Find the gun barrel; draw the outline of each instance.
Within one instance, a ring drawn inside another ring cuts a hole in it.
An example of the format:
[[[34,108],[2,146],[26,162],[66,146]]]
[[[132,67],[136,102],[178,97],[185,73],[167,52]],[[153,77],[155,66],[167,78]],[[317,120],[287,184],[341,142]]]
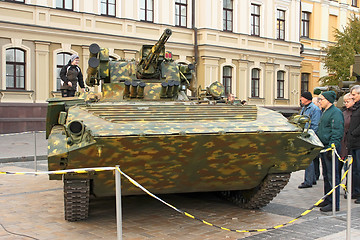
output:
[[[165,45],[165,44],[172,34],[172,30],[170,29],[165,29],[162,35],[158,41],[152,48],[150,52],[146,58],[143,65],[143,70],[147,70],[153,62],[159,55],[162,49]]]

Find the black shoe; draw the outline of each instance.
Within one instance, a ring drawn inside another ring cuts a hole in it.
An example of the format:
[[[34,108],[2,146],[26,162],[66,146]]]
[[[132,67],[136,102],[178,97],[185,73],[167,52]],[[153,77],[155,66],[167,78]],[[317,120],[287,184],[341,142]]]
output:
[[[329,203],[325,201],[321,202],[321,203],[316,206],[318,207],[323,207],[328,205]]]
[[[303,183],[301,183],[298,187],[299,189],[306,188],[310,188],[313,186]]]
[[[360,204],[360,198],[357,198],[354,203],[356,204]]]
[[[353,195],[352,194],[351,199],[358,199],[359,197],[355,195]],[[347,199],[347,194],[344,194],[344,199]]]
[[[320,208],[320,211],[325,212],[331,212],[332,210],[332,204],[329,204],[325,206]],[[336,211],[339,211],[339,208],[336,208]]]

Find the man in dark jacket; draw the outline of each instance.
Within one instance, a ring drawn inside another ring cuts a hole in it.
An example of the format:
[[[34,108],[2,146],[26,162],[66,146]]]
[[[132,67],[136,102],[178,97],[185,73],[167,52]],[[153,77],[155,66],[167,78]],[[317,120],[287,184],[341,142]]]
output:
[[[79,62],[79,56],[75,54],[73,55],[72,55],[67,65],[66,65],[61,69],[60,73],[60,77],[63,82],[61,88],[62,97],[74,97],[77,87],[77,86],[78,81],[81,88],[83,92],[84,91],[85,85],[84,86],[83,76],[80,67],[78,66]]]
[[[355,103],[353,107],[353,110],[349,126],[347,137],[347,144],[350,151],[353,157],[353,172],[352,176],[353,182],[353,191],[354,197],[358,198],[356,199],[355,203],[360,204],[360,85],[355,85],[350,89],[351,98],[354,99]]]
[[[317,135],[323,144],[326,149],[331,147],[331,144],[335,144],[337,150],[339,150],[344,130],[344,118],[342,113],[340,109],[336,108],[333,104],[336,98],[336,93],[333,91],[329,91],[321,93],[320,98],[321,102],[320,102],[323,113],[320,119]],[[320,154],[322,165],[324,181],[324,194],[328,193],[334,186],[332,186],[332,151],[328,151]],[[326,197],[325,201],[318,205],[321,211],[326,212],[332,211],[332,194],[331,196]],[[339,184],[340,178],[338,171],[338,161],[336,158],[335,163],[335,185]],[[336,207],[336,211],[339,211],[339,194],[340,192],[338,187],[335,191],[336,201],[335,205]]]

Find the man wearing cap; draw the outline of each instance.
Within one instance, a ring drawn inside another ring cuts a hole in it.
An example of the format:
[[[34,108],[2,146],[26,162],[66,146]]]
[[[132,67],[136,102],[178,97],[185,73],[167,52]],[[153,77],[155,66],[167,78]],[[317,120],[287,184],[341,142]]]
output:
[[[353,185],[353,194],[352,198],[357,198],[355,202],[356,204],[360,204],[360,85],[354,85],[350,90],[350,97],[356,102],[353,106],[353,110],[351,118],[347,135],[347,145],[350,152],[353,157],[353,169],[352,173]]]
[[[305,92],[301,94],[300,100],[303,107],[300,113],[301,115],[305,115],[309,117],[311,122],[309,129],[310,128],[316,133],[318,129],[318,125],[321,115],[321,111],[312,101],[312,94],[309,92]],[[314,161],[312,161],[305,171],[305,173],[304,182],[299,185],[298,188],[308,188],[312,187],[313,184],[316,184],[316,176],[315,172]],[[308,126],[308,122],[305,126],[306,129]]]
[[[74,97],[77,87],[77,86],[78,81],[81,88],[83,92],[84,91],[85,85],[84,86],[83,76],[80,67],[78,66],[79,62],[79,56],[75,54],[73,54],[70,59],[67,65],[66,65],[61,69],[60,73],[60,77],[62,81],[61,91],[62,95],[62,97]]]
[[[331,144],[335,144],[337,151],[339,151],[344,131],[344,117],[340,109],[336,108],[333,104],[336,98],[336,93],[333,91],[325,91],[319,97],[322,110],[323,108],[323,113],[320,119],[317,135],[323,144],[326,149],[330,148]],[[328,151],[320,154],[322,165],[324,181],[324,194],[328,193],[334,186],[332,186],[332,151]],[[318,205],[321,211],[326,212],[332,211],[332,195],[325,197],[325,201]],[[335,185],[339,184],[340,177],[338,173],[338,161],[339,160],[335,159]],[[335,191],[336,200],[335,205],[336,209],[334,210],[339,211],[340,206],[339,205],[339,194],[340,192],[338,187]]]

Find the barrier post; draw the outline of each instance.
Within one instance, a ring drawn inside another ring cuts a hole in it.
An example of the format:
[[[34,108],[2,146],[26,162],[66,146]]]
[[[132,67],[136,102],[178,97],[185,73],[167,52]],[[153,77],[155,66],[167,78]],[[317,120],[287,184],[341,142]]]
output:
[[[116,168],[115,171],[115,178],[116,196],[116,208],[117,226],[117,240],[122,240],[122,215],[121,196],[121,174]],[[119,168],[119,165],[116,165],[117,168]]]
[[[350,165],[350,162],[352,162],[352,155],[348,155],[347,160],[347,167],[348,171],[347,178],[347,216],[347,226],[346,235],[346,239],[349,240],[351,239],[351,209],[352,191],[352,165]]]
[[[335,161],[335,148],[333,145],[332,150],[332,187],[333,189],[336,185],[335,176],[336,178]],[[335,216],[336,216],[336,189],[335,189],[332,194],[332,215]]]
[[[34,164],[35,172],[37,172],[37,146],[36,135],[36,131],[32,132],[34,133]],[[35,176],[37,176],[36,174]]]

